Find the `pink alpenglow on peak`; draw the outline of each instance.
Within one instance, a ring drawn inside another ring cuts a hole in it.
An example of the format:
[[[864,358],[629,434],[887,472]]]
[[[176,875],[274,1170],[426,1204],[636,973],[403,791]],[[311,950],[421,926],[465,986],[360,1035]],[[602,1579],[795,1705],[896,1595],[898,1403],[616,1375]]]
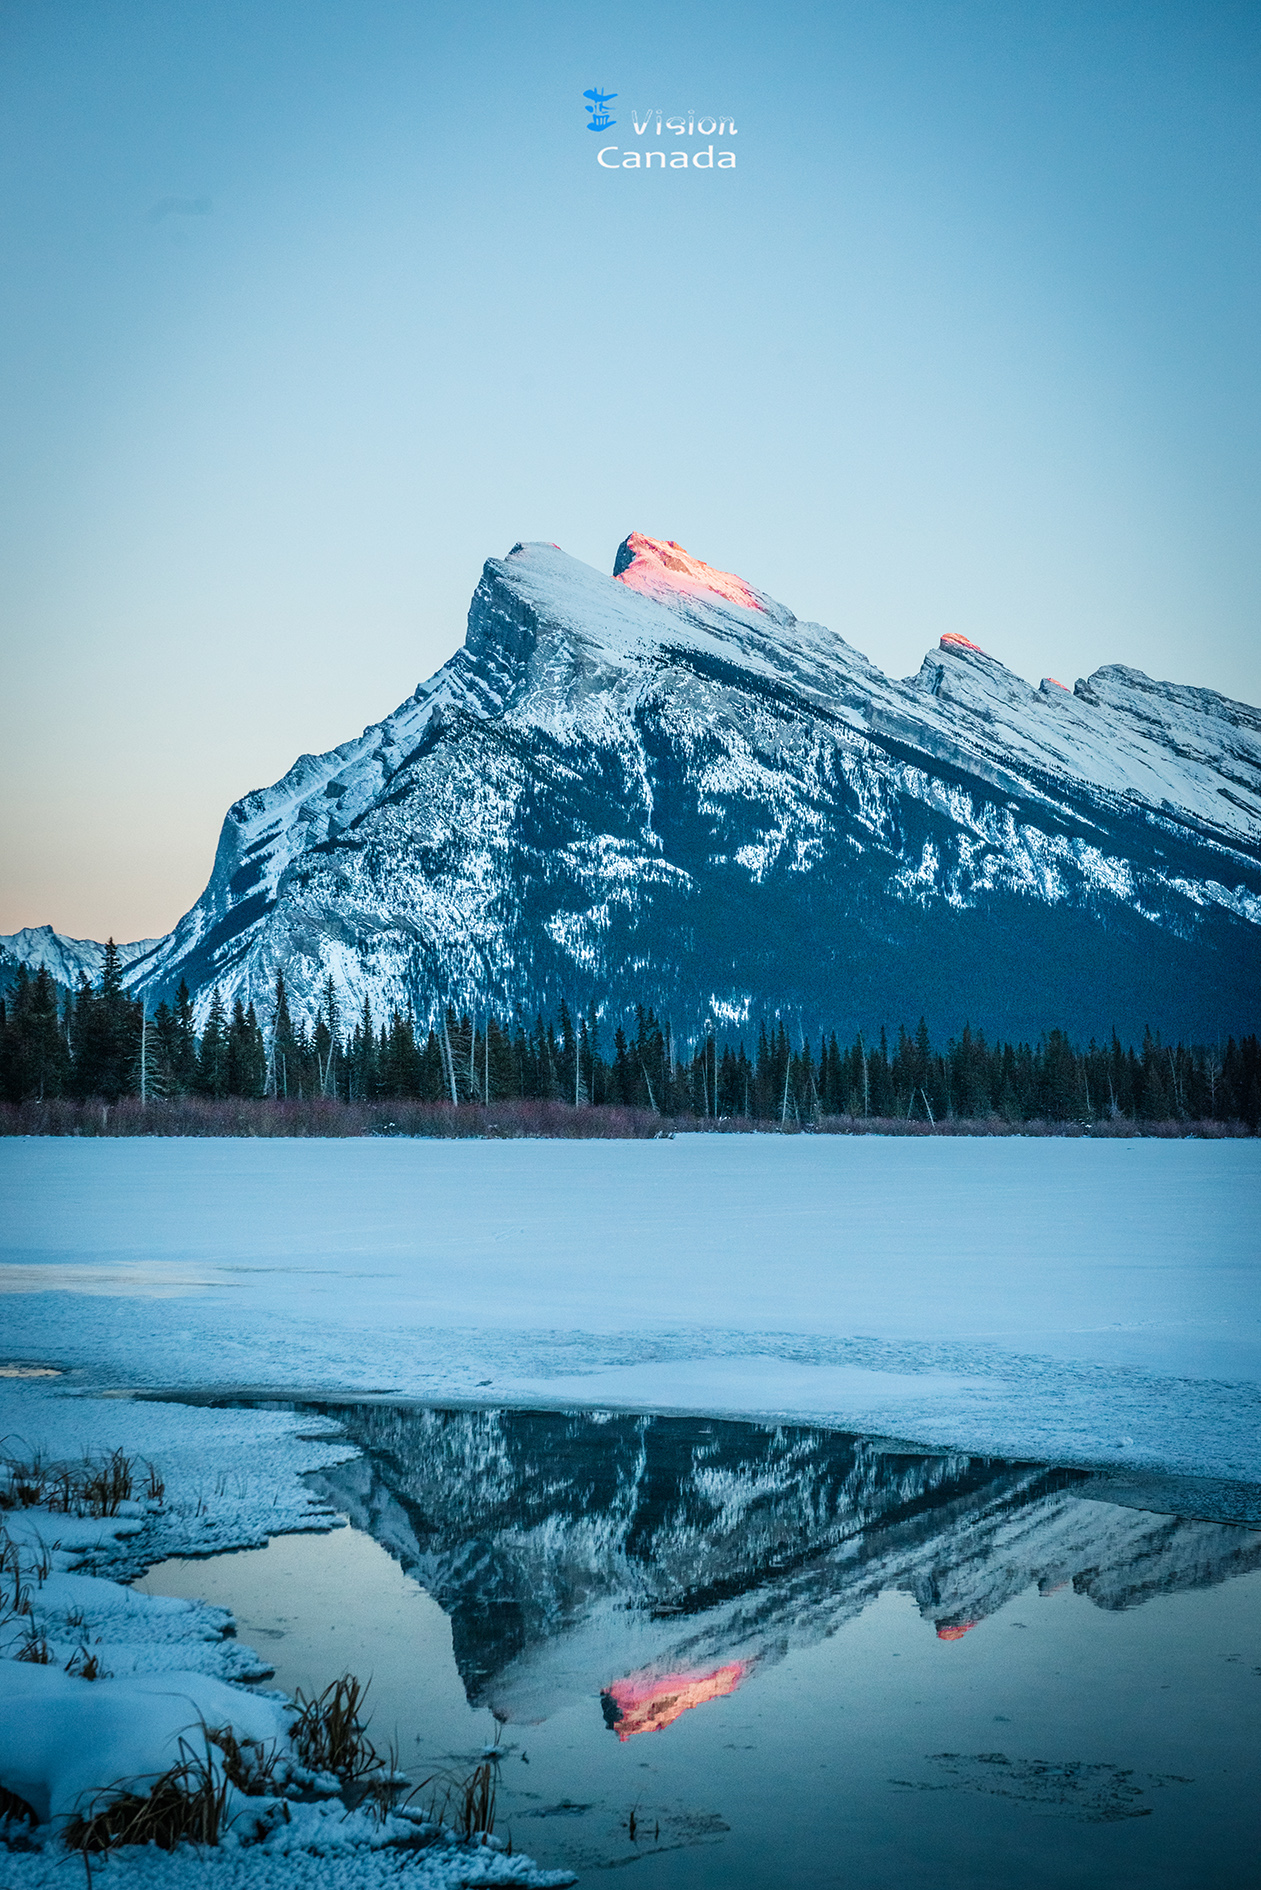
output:
[[[1049,686],[1063,691],[1067,693],[1071,693],[1068,686],[1059,680],[1053,677],[1047,676],[1042,679],[1042,686],[1045,688]]]
[[[660,541],[632,531],[618,548],[612,575],[630,588],[650,594],[670,591],[698,595],[717,595],[745,608],[764,611],[765,607],[748,584],[736,575],[713,568],[688,553],[674,541]]]
[[[967,649],[979,654],[986,654],[982,648],[974,642],[959,633],[944,633],[940,638],[940,647],[945,649],[958,648]]]

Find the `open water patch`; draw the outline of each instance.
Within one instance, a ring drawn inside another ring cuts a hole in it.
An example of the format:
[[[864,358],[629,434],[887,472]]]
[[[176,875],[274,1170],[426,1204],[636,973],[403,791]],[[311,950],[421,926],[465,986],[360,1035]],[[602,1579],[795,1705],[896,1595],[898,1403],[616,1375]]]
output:
[[[225,1604],[285,1688],[317,1689],[348,1668],[371,1680],[375,1738],[394,1738],[413,1777],[496,1755],[500,1827],[540,1861],[593,1871],[634,1863],[643,1881],[678,1887],[844,1885],[847,1890],[969,1886],[1237,1886],[1253,1868],[1252,1792],[1261,1751],[1261,1531],[1197,1515],[1137,1506],[1141,1492],[1079,1470],[987,1458],[809,1426],[614,1412],[416,1407],[389,1401],[315,1402],[297,1407],[337,1421],[361,1455],[313,1474],[315,1487],[352,1525],[331,1535],[275,1538],[265,1549],[155,1567],[143,1586]]]

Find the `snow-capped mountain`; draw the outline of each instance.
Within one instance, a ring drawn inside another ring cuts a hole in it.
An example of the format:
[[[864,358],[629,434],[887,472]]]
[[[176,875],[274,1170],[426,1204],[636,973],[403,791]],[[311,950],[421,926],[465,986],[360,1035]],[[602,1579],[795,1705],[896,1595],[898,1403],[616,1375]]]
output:
[[[1261,1566],[1261,1538],[1255,1530],[1119,1506],[1089,1474],[950,1453],[934,1454],[836,1431],[680,1417],[541,1411],[411,1409],[370,1403],[334,1413],[365,1455],[317,1475],[317,1487],[425,1586],[451,1618],[454,1653],[469,1698],[508,1722],[533,1722],[604,1689],[629,1723],[607,1716],[623,1734],[662,1703],[701,1703],[707,1680],[725,1691],[792,1648],[825,1639],[888,1589],[909,1593],[941,1639],[956,1640],[1034,1584],[1051,1591],[1067,1582],[1107,1611],[1234,1578]]]
[[[131,957],[127,982],[157,999],[186,979],[205,1009],[212,987],[265,1004],[283,967],[297,1011],[311,1012],[330,973],[345,1010],[471,1006],[652,1003],[680,1029],[748,1023],[766,1012],[845,1030],[926,1017],[935,1033],[972,1024],[1024,1038],[1057,1024],[1083,1036],[1152,1027],[1199,1040],[1254,1027],[1261,979],[1261,713],[1208,691],[1155,682],[1134,669],[1107,666],[1069,690],[1048,678],[1035,689],[965,639],[947,635],[909,680],[890,680],[840,637],[673,545],[631,533],[607,577],[547,544],[520,545],[484,566],[461,650],[391,715],[330,754],[302,757],[282,780],[228,810],[207,891],[167,938]]]
[[[96,941],[77,939],[56,933],[50,925],[23,928],[12,935],[0,935],[0,975],[22,963],[33,973],[45,968],[57,984],[76,988],[82,974],[92,983],[99,980],[105,959],[105,944]],[[126,968],[145,957],[163,942],[160,937],[117,945],[120,962]]]

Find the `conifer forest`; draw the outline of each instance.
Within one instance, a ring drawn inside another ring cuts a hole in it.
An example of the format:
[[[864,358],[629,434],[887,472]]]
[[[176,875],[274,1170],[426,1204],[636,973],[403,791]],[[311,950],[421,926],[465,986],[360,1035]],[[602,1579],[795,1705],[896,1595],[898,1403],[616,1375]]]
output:
[[[117,954],[110,945],[99,985],[63,994],[46,971],[19,970],[0,1006],[0,1095],[9,1105],[67,1099],[115,1104],[126,1097],[157,1105],[184,1098],[375,1103],[408,1100],[439,1105],[550,1103],[590,1110],[619,1109],[690,1123],[744,1122],[801,1128],[832,1118],[941,1125],[990,1119],[1005,1123],[1236,1123],[1256,1134],[1261,1116],[1261,1050],[1255,1035],[1214,1045],[1166,1044],[1149,1032],[1139,1048],[1116,1039],[1081,1047],[1053,1028],[1037,1044],[992,1042],[967,1026],[942,1048],[931,1043],[925,1023],[841,1044],[833,1031],[811,1042],[784,1017],[763,1019],[748,1036],[705,1030],[684,1040],[643,1004],[628,1004],[616,1022],[594,1012],[576,1016],[563,1001],[555,1018],[471,1014],[440,1006],[422,1021],[415,1011],[343,1016],[330,979],[312,1028],[292,1020],[282,971],[263,1015],[237,1001],[229,1013],[217,990],[200,1033],[187,987],[151,1014],[124,990]]]

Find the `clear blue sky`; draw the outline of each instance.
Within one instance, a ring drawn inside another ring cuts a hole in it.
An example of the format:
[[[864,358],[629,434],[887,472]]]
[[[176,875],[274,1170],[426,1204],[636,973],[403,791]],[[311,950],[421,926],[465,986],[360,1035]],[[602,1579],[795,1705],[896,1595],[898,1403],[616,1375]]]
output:
[[[481,561],[521,538],[548,538],[605,570],[628,529],[671,537],[838,630],[890,673],[909,673],[942,630],[964,631],[1025,676],[1072,679],[1110,661],[1260,701],[1258,238],[1261,15],[1254,4],[945,4],[446,4],[366,0],[44,0],[0,6],[0,607],[4,629],[2,929],[48,920],[71,933],[131,937],[167,929],[202,888],[227,803],[388,711],[457,647]],[[602,171],[596,148],[635,144],[630,107],[736,118],[735,171]],[[608,139],[588,133],[582,91],[598,84],[618,94]]]

